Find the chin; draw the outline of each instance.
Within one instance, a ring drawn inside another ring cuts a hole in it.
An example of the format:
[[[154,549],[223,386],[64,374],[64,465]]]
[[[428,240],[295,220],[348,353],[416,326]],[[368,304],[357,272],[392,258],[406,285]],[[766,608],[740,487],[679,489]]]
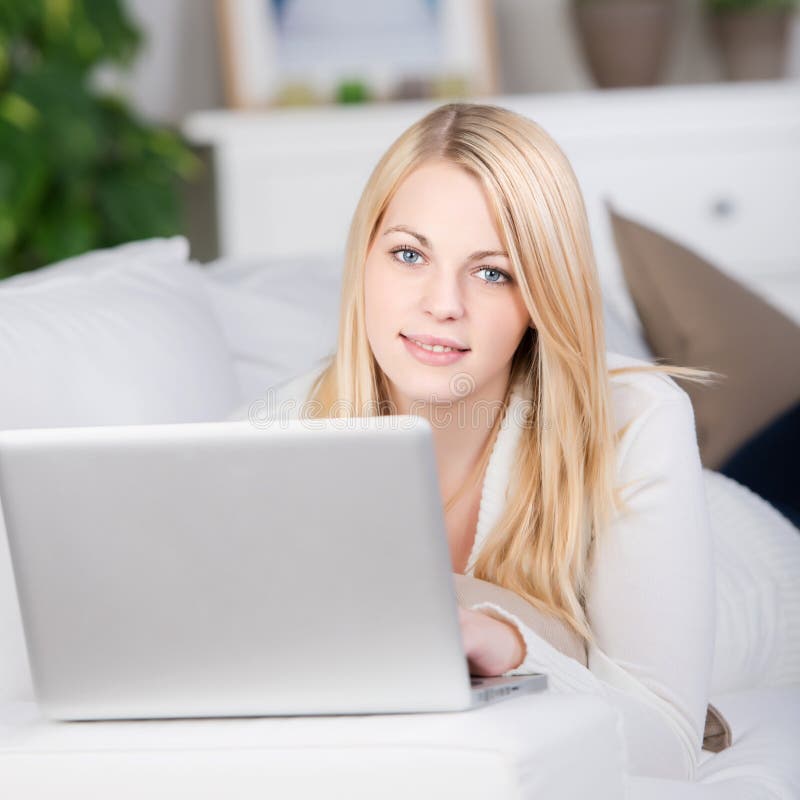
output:
[[[421,374],[425,371],[425,367],[421,366],[418,374],[409,375],[407,371],[399,380],[393,382],[398,391],[412,402],[431,403],[429,402],[443,403],[454,402],[462,397],[453,391],[452,380],[452,374],[431,375]]]

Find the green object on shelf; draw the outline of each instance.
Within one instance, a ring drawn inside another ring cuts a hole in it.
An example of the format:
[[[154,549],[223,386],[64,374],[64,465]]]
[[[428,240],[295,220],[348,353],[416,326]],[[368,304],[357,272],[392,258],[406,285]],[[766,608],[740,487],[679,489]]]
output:
[[[280,106],[307,106],[317,104],[320,100],[312,85],[299,81],[291,81],[282,86],[275,99],[275,105]]]
[[[201,164],[177,133],[139,118],[123,98],[93,88],[92,73],[101,64],[129,66],[142,43],[142,35],[129,19],[120,0],[27,0],[0,5],[0,279],[89,250],[149,237],[174,235],[182,230],[179,182],[196,176]]]
[[[371,95],[367,86],[362,80],[350,79],[339,83],[336,89],[336,102],[345,104],[350,103],[362,103],[371,101]]]
[[[470,89],[468,80],[465,76],[458,74],[447,74],[436,78],[433,82],[432,94],[434,98],[443,99],[462,99],[468,97]]]

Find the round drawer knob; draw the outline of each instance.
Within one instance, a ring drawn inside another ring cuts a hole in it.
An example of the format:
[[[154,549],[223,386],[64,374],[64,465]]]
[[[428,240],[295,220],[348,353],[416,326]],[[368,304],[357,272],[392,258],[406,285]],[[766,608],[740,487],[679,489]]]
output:
[[[731,198],[717,198],[712,204],[711,210],[714,217],[721,218],[727,218],[733,216],[736,211],[736,204]]]

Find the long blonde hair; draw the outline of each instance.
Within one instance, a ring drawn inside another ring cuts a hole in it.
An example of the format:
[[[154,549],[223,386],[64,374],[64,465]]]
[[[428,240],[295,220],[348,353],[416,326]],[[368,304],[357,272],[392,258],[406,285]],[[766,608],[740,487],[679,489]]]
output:
[[[505,400],[507,406],[512,386],[521,384],[523,396],[531,402],[536,423],[524,426],[505,509],[489,533],[473,567],[473,575],[514,591],[543,611],[558,617],[588,642],[594,639],[585,615],[585,594],[591,538],[602,535],[614,512],[624,506],[619,487],[614,487],[616,442],[611,416],[609,375],[637,371],[658,372],[708,383],[716,373],[661,364],[607,370],[601,293],[583,198],[571,165],[553,139],[535,122],[501,107],[466,103],[441,105],[411,126],[393,143],[374,168],[355,211],[346,246],[337,347],[331,361],[310,390],[317,416],[345,416],[351,408],[361,415],[388,413],[389,400],[385,378],[368,344],[365,322],[364,277],[366,258],[387,207],[403,179],[427,160],[444,160],[461,167],[481,181],[515,272],[522,297],[536,329],[528,327],[513,357]],[[472,475],[461,490],[475,484],[484,471],[502,421],[498,414]],[[445,504],[450,508],[460,492]]]

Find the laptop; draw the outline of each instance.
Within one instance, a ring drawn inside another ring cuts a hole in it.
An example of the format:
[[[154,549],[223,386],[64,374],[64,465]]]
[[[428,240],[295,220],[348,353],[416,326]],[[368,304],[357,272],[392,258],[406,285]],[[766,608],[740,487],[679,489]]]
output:
[[[430,424],[422,417],[401,415],[334,420],[285,419],[256,427],[247,421],[32,429],[0,432],[0,492],[36,697],[45,716],[57,720],[364,714],[459,711],[547,688],[545,674],[471,679],[463,650]]]

